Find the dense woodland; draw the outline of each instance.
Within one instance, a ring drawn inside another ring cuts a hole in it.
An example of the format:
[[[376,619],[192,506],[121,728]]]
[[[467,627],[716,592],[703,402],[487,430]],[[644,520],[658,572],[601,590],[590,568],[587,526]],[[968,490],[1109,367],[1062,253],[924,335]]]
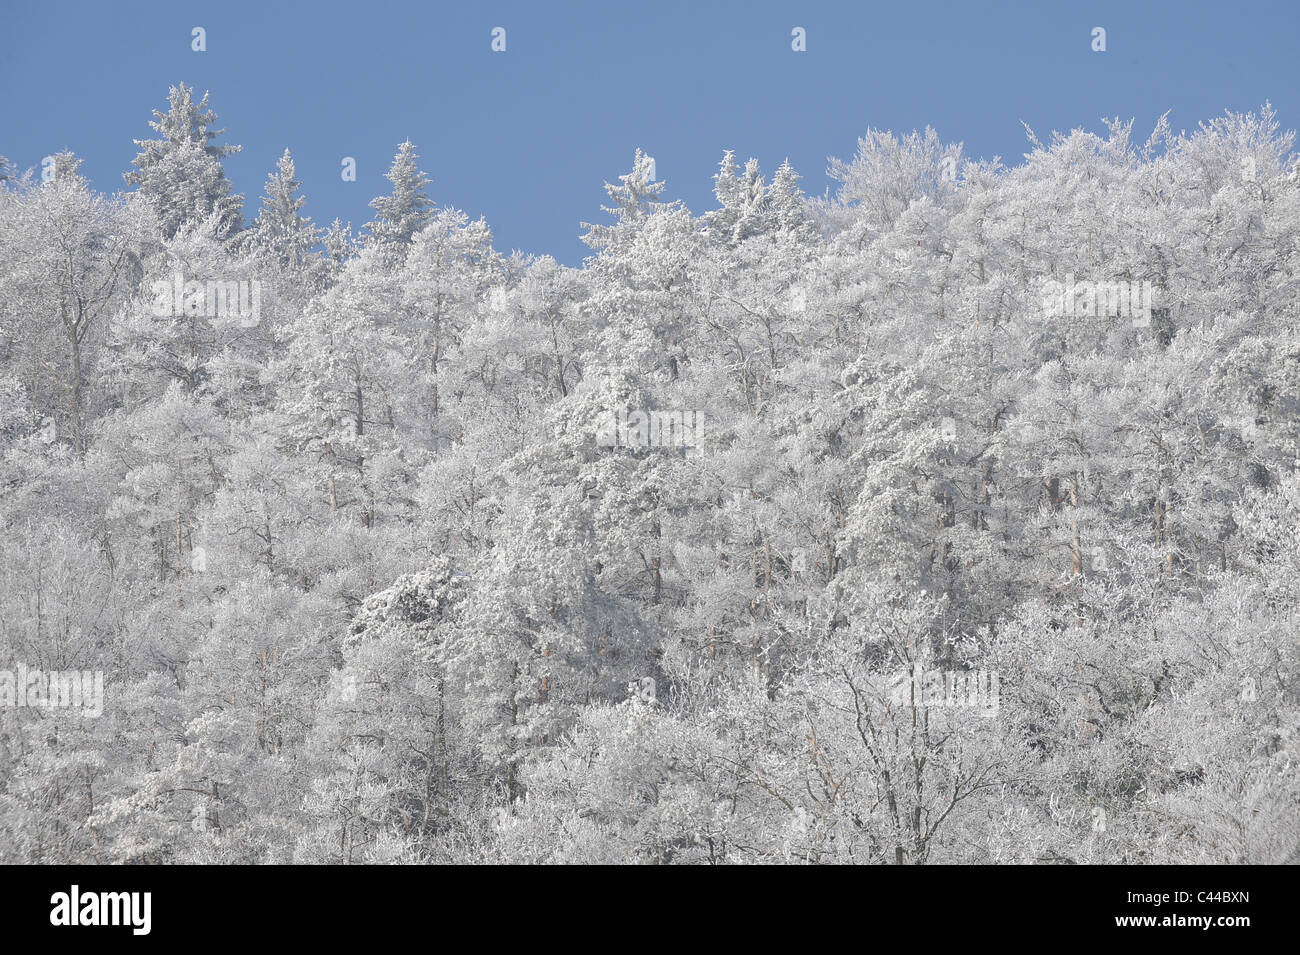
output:
[[[494,250],[489,225],[440,203],[413,144],[401,143],[369,224],[316,226],[286,150],[250,223],[221,163],[233,151],[207,102],[182,85],[155,118],[119,195],[92,190],[68,152],[0,183],[0,669],[104,672],[103,707],[0,706],[0,861],[15,863],[1274,863],[1300,860],[1300,166],[1270,107],[1175,132],[1164,119],[1145,141],[1126,122],[1029,141],[1021,164],[969,160],[934,133],[867,132],[851,160],[830,162],[831,193],[809,200],[788,161],[769,172],[726,151],[715,179],[716,208],[697,215],[669,196],[643,152],[591,208],[584,267]],[[1045,288],[1074,281],[1148,283],[1158,291],[1149,319],[1045,309]],[[602,421],[638,411],[697,415],[697,441],[598,441]],[[901,674],[995,675],[996,708],[899,692]],[[200,296],[162,294],[179,281],[257,288],[256,315]]]

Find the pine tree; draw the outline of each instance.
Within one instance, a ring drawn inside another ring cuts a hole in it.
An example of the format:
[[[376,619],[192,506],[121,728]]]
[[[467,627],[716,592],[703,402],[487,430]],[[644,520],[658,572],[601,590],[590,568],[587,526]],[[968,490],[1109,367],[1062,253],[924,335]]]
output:
[[[705,214],[705,220],[711,233],[724,241],[730,241],[736,223],[740,186],[738,175],[738,168],[733,150],[726,150],[714,178],[714,194],[720,207]]]
[[[737,216],[733,231],[733,240],[739,241],[761,232],[764,226],[767,187],[756,158],[750,158],[746,163],[743,179],[739,182]]]
[[[665,205],[657,200],[665,188],[665,183],[653,178],[654,160],[638,148],[635,153],[632,171],[619,177],[620,185],[606,183],[604,188],[613,205],[600,207],[604,211],[616,217],[617,223],[613,226],[598,225],[582,223],[589,231],[583,238],[588,245],[596,249],[602,249],[614,242],[620,234],[625,234],[628,229]]]
[[[770,215],[774,225],[781,230],[792,231],[810,227],[810,219],[805,208],[805,199],[798,185],[799,176],[787,158],[777,170],[767,191],[767,197]]]
[[[216,211],[223,236],[242,229],[242,194],[233,194],[231,183],[226,179],[221,160],[242,150],[239,145],[216,145],[211,142],[225,131],[211,128],[218,115],[207,108],[208,93],[196,104],[192,90],[183,84],[170,88],[168,113],[155,110],[150,126],[162,136],[158,139],[134,141],[142,150],[133,162],[137,169],[123,174],[127,183],[135,185],[157,212],[164,238],[172,238],[184,225],[203,221]]]
[[[302,185],[295,177],[295,167],[290,151],[287,147],[277,166],[277,171],[268,176],[263,203],[252,230],[251,245],[262,254],[271,256],[283,268],[295,268],[303,263],[310,251],[321,238],[321,231],[301,211],[307,200],[303,197],[294,195]]]
[[[385,176],[392,185],[392,195],[377,197],[371,201],[370,207],[375,210],[376,218],[364,226],[370,231],[372,240],[385,247],[401,261],[405,258],[406,250],[416,233],[427,224],[432,215],[433,204],[425,190],[431,181],[418,165],[418,155],[414,146],[408,139],[400,145],[389,172]]]

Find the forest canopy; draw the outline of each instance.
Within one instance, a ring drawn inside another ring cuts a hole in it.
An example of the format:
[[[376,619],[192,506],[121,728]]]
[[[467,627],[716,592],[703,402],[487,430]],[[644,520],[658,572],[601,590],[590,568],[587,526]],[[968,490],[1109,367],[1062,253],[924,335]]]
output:
[[[24,173],[0,161],[0,862],[1278,863],[1300,861],[1300,165],[1270,106],[1135,140],[1132,122],[1029,139],[1023,162],[973,161],[933,132],[866,131],[852,159],[831,161],[832,193],[809,200],[791,164],[721,156],[713,208],[698,214],[672,198],[641,150],[590,211],[584,266],[496,251],[488,224],[435,199],[437,162],[400,143],[371,223],[316,225],[286,148],[250,222],[221,164],[234,151],[205,95],[176,86],[116,195],[93,190],[68,152]]]

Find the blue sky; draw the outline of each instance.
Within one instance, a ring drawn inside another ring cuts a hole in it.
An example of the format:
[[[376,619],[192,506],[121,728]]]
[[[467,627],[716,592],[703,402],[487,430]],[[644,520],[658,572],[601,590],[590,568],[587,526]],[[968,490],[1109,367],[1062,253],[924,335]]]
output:
[[[311,215],[322,225],[337,217],[362,225],[399,141],[409,136],[418,146],[435,201],[487,217],[499,249],[551,254],[565,264],[581,264],[581,221],[601,221],[602,183],[627,171],[638,145],[656,158],[658,177],[697,214],[713,206],[710,181],[724,148],[758,158],[768,175],[788,155],[811,195],[825,191],[827,156],[850,157],[868,126],[904,132],[932,125],[944,141],[963,141],[968,155],[1017,163],[1025,150],[1023,119],[1044,139],[1054,129],[1101,129],[1101,116],[1132,118],[1143,137],[1166,109],[1176,131],[1231,110],[1254,110],[1271,99],[1285,128],[1300,126],[1300,2],[1116,2],[1090,3],[826,2],[431,2],[65,2],[6,0],[0,11],[0,152],[24,169],[66,146],[84,159],[82,170],[100,190],[117,191],[151,116],[177,81],[209,91],[228,141],[245,147],[225,164],[252,217],[267,175],[286,146],[292,149]],[[357,159],[357,182],[341,181],[344,156]],[[1090,49],[1095,25],[1107,29],[1107,52]],[[206,29],[207,52],[191,51],[191,29]],[[807,52],[791,51],[791,29],[806,29]],[[506,51],[493,53],[491,31],[506,28]]]

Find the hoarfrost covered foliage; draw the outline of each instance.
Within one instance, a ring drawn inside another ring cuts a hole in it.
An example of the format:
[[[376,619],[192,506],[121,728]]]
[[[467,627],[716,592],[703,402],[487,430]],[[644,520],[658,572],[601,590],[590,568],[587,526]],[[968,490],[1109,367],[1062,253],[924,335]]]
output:
[[[206,100],[178,86],[119,197],[94,194],[65,153],[46,178],[0,164],[0,668],[105,673],[103,713],[16,703],[12,682],[0,708],[0,861],[19,862],[1275,863],[1300,860],[1300,304],[1300,183],[1291,146],[1269,109],[1135,142],[1130,124],[1030,141],[1023,164],[973,163],[933,133],[867,132],[854,158],[830,163],[838,194],[806,201],[788,161],[768,174],[725,151],[714,183],[718,206],[697,216],[672,197],[643,152],[607,191],[609,216],[586,231],[593,253],[582,269],[495,251],[488,226],[435,201],[414,145],[402,143],[366,230],[312,224],[288,149],[268,178],[262,212],[244,229]],[[256,288],[256,312],[212,305]]]

